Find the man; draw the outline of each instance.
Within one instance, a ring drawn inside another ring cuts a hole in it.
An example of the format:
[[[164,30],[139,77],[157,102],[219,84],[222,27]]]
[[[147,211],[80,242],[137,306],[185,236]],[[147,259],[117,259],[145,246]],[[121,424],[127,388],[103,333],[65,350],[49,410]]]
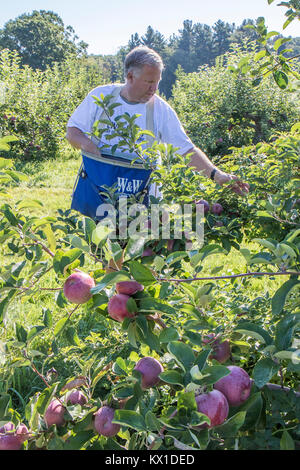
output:
[[[179,149],[178,152],[183,155],[192,153],[190,160],[190,165],[209,178],[222,185],[223,184],[232,182],[232,188],[238,195],[245,195],[249,190],[249,184],[241,181],[234,175],[223,172],[212,163],[202,150],[196,147],[186,134],[175,112],[168,103],[156,94],[163,69],[163,63],[161,57],[153,50],[140,45],[127,54],[124,65],[126,83],[122,86],[116,101],[120,106],[116,107],[113,119],[126,112],[131,115],[140,114],[135,123],[142,129],[146,129],[146,104],[154,99],[154,108],[153,115],[155,136],[162,142],[171,144]],[[73,147],[97,155],[101,155],[100,146],[107,143],[112,146],[116,143],[116,138],[108,141],[102,136],[100,142],[94,141],[86,135],[92,132],[93,123],[98,119],[100,110],[93,97],[112,93],[116,85],[103,85],[92,90],[74,112],[68,121],[66,138]],[[156,190],[153,186],[149,193],[157,195]]]

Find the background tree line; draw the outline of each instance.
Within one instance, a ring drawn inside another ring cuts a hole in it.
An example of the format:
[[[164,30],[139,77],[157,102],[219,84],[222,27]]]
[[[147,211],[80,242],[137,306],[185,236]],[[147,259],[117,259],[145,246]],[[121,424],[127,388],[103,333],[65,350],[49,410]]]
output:
[[[31,14],[23,14],[16,18],[8,21],[0,31],[0,49],[16,50],[19,54],[23,65],[27,64],[34,69],[44,70],[55,63],[60,63],[71,57],[76,57],[84,62],[88,68],[94,70],[100,66],[104,79],[108,82],[123,81],[123,62],[127,53],[138,45],[145,45],[157,51],[163,58],[165,65],[165,70],[158,90],[167,98],[171,96],[176,77],[176,71],[179,65],[185,73],[195,72],[203,65],[213,66],[217,57],[226,53],[235,45],[243,46],[247,41],[257,41],[257,33],[250,27],[257,23],[251,19],[245,19],[239,26],[225,22],[220,19],[212,26],[200,23],[195,23],[188,19],[184,21],[182,29],[167,38],[160,32],[149,25],[144,35],[133,33],[127,44],[121,47],[115,55],[87,55],[88,44],[80,40],[71,26],[66,26],[61,18],[54,12],[42,10],[38,11],[34,10]],[[300,37],[294,38],[290,43],[294,55],[298,55],[300,51]],[[275,42],[278,36],[269,38],[270,43]],[[257,42],[257,51],[262,46]]]

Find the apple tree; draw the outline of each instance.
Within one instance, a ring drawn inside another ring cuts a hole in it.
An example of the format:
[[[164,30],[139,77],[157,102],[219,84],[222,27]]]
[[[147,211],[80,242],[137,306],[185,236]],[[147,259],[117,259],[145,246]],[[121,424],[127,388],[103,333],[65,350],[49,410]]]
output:
[[[253,194],[239,203],[229,187],[213,189],[212,184],[186,167],[186,158],[176,154],[176,149],[155,144],[148,150],[143,150],[139,138],[141,134],[134,121],[125,115],[109,131],[122,137],[122,149],[134,148],[144,160],[160,152],[164,164],[153,171],[153,179],[163,185],[163,204],[189,203],[203,208],[204,244],[196,249],[187,233],[180,239],[151,239],[146,222],[138,238],[121,240],[112,238],[102,225],[71,211],[58,211],[54,217],[38,217],[33,214],[38,201],[21,200],[14,204],[1,204],[0,236],[5,256],[0,272],[1,370],[4,379],[0,397],[0,447],[8,449],[12,440],[19,449],[93,450],[167,450],[294,449],[299,447],[299,335],[300,315],[297,291],[299,287],[300,235],[298,205],[299,181],[296,173],[288,173],[296,212],[284,206],[284,191],[280,181],[293,167],[282,163],[296,160],[290,144],[299,142],[299,126],[280,138],[291,143],[282,147],[281,164],[274,143],[259,157],[263,164],[241,166],[241,176],[253,177]],[[236,250],[246,259],[246,270],[227,274],[219,263],[219,256],[225,257]],[[275,220],[280,226],[274,229],[261,224],[259,242],[264,250],[256,252],[242,247],[246,235],[251,241],[251,230],[256,231],[262,218]],[[12,179],[15,185],[23,176],[14,170],[10,160],[1,157],[1,185]],[[250,289],[251,279],[282,280],[278,288],[253,293]],[[39,315],[34,321],[21,322],[16,313],[21,305],[38,305]],[[265,192],[261,192],[259,178],[266,178],[263,162],[269,170]],[[107,99],[98,102],[112,117],[113,108]],[[159,220],[159,234],[163,234],[166,220],[163,215]],[[247,212],[248,207],[252,218],[241,218],[238,211]],[[168,219],[172,228],[177,220],[171,212]],[[25,388],[24,371],[32,378]],[[237,207],[233,209],[227,201],[233,200]],[[211,268],[204,270],[207,260]]]

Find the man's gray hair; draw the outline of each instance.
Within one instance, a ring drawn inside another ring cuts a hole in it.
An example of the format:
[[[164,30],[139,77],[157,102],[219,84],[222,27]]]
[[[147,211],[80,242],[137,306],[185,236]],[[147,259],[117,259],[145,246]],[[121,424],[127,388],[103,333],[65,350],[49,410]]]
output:
[[[140,70],[145,65],[154,66],[158,67],[162,72],[164,65],[162,59],[158,53],[151,49],[146,46],[137,46],[129,52],[125,58],[124,65],[124,74],[126,78],[129,71],[136,70]]]

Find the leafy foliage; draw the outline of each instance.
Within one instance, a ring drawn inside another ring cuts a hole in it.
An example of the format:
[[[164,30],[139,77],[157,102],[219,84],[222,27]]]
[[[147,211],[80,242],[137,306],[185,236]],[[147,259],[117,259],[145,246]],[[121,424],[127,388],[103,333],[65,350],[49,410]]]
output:
[[[23,65],[28,65],[34,69],[45,70],[48,66],[52,66],[56,62],[62,62],[71,55],[77,57],[86,53],[87,44],[82,41],[76,44],[77,37],[74,30],[70,25],[66,27],[59,15],[51,11],[40,10],[40,11],[35,10],[30,14],[24,13],[15,19],[8,21],[0,32],[0,49],[8,49],[11,51],[16,51],[20,54],[21,60]]]
[[[255,61],[255,52],[250,52],[253,45],[248,44],[248,52],[237,46],[213,67],[201,67],[198,72],[187,74],[179,69],[177,73],[177,80],[173,90],[172,102],[187,132],[195,144],[210,155],[221,155],[227,153],[230,147],[239,147],[263,141],[269,141],[276,130],[281,131],[288,130],[293,123],[298,119],[298,111],[296,103],[297,91],[283,93],[271,79],[264,81],[258,88],[252,87],[251,71]],[[243,73],[232,73],[236,68],[243,69]]]

